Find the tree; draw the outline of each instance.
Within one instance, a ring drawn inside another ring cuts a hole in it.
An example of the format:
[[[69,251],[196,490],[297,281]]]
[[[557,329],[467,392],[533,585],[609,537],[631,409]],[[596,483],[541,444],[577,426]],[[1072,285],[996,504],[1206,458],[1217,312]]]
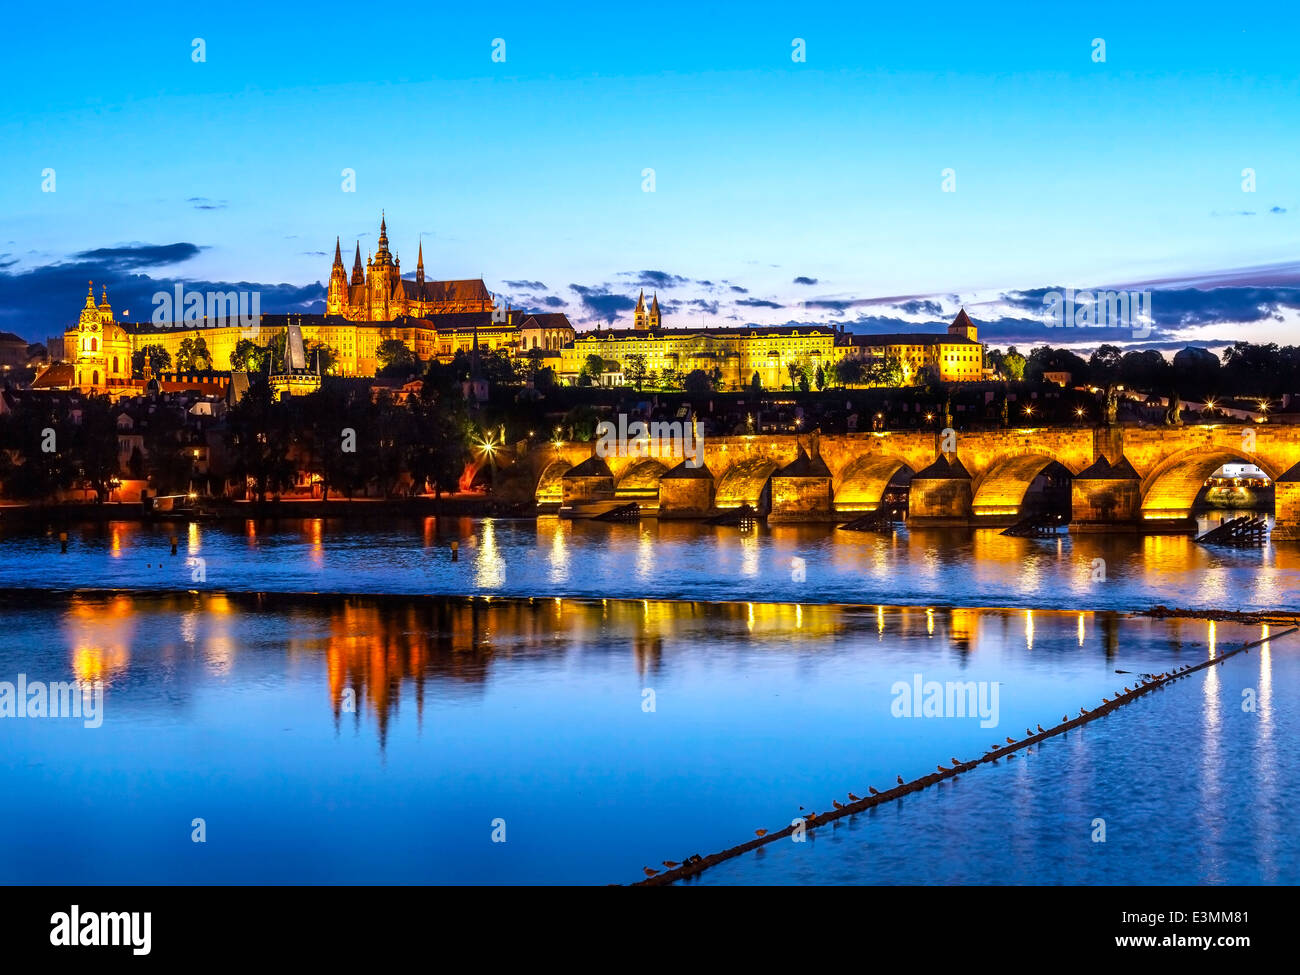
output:
[[[236,371],[245,371],[254,372],[260,370],[269,351],[249,339],[240,339],[229,356],[231,368]]]
[[[813,383],[816,389],[820,391],[824,389],[826,385],[826,374],[822,364],[819,363],[816,368]]]
[[[630,353],[623,358],[623,372],[626,380],[630,381],[638,393],[647,379],[646,356],[640,353]]]
[[[889,352],[883,357],[873,360],[867,371],[867,379],[874,385],[893,387],[901,387],[907,382],[907,375],[902,361],[896,354]]]
[[[803,372],[801,366],[796,362],[792,361],[786,363],[786,370],[790,381],[791,389],[797,388],[799,380],[802,376]]]
[[[1024,378],[1027,361],[1024,356],[1016,352],[1012,346],[1003,358],[1002,367],[1007,378],[1013,381],[1020,381]]]
[[[867,367],[860,356],[852,356],[841,359],[833,368],[836,382],[842,386],[855,386],[864,382],[867,372]]]
[[[277,493],[292,483],[294,471],[287,454],[293,441],[288,412],[284,404],[274,402],[270,387],[264,383],[252,383],[240,402],[227,413],[227,441],[232,453],[232,471],[252,483],[257,500],[264,501],[268,492]]]
[[[604,361],[600,356],[593,353],[586,356],[579,373],[579,385],[599,385],[604,369]],[[585,384],[581,381],[584,377],[588,380]]]
[[[376,359],[379,366],[378,375],[399,375],[413,370],[418,366],[418,361],[413,351],[408,347],[406,343],[398,339],[386,339],[376,347]]]
[[[145,359],[148,357],[151,370],[155,375],[170,368],[172,361],[171,355],[162,345],[150,344],[132,353],[131,367],[133,376],[138,378],[143,375]]]
[[[184,338],[179,346],[176,358],[176,366],[178,371],[186,372],[191,371],[204,371],[212,368],[211,357],[203,337]]]
[[[753,393],[760,393],[763,388],[761,378],[759,372],[755,371],[752,376],[750,382],[750,388]]]
[[[307,368],[312,371],[318,366],[322,376],[330,374],[338,358],[337,351],[326,343],[314,342],[307,346],[304,350],[306,354]]]
[[[713,391],[713,384],[707,373],[699,368],[688,372],[683,381],[683,387],[687,393],[696,396],[706,395]]]

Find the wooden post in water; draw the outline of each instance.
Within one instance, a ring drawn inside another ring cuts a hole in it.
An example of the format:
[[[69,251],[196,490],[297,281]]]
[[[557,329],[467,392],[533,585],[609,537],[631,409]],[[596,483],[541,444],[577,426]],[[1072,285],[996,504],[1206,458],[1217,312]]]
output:
[[[68,542],[68,533],[64,531],[59,533],[59,538],[61,546],[61,554],[66,554]]]
[[[458,561],[459,541],[451,541],[451,557],[453,562]]]
[[[171,550],[170,554],[174,557],[177,553],[178,540],[176,536],[171,536],[170,539]]]

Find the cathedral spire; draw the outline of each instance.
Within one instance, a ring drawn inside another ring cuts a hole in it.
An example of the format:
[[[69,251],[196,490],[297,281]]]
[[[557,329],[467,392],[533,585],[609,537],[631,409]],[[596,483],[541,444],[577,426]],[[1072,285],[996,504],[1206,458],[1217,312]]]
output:
[[[381,223],[378,248],[379,252],[386,252],[388,248],[388,241],[386,231],[386,219],[381,210]]]
[[[364,274],[359,247],[359,240],[356,245],[356,250],[351,280],[350,284],[357,285],[364,283]]]
[[[95,303],[93,297],[93,281],[88,281],[88,290],[86,299],[85,308],[95,308]]]
[[[340,238],[336,236],[336,252],[334,260],[334,267],[342,267],[340,240]]]
[[[416,282],[418,291],[423,292],[425,278],[422,254],[422,241],[421,239],[417,256]]]

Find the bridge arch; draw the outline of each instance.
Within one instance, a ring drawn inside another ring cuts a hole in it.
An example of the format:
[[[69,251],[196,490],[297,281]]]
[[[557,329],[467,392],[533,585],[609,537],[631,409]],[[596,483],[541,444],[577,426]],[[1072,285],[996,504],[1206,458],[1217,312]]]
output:
[[[1054,467],[1061,473],[1073,475],[1079,472],[1047,452],[1031,451],[1006,455],[993,461],[973,480],[971,509],[973,516],[1021,516],[1025,498],[1036,478]]]
[[[1273,463],[1254,453],[1221,446],[1199,446],[1176,454],[1162,461],[1145,476],[1141,483],[1141,517],[1146,520],[1191,518],[1192,507],[1206,480],[1215,470],[1228,463],[1247,463],[1258,467],[1275,483],[1283,472]]]
[[[766,507],[766,501],[770,496],[769,482],[772,474],[781,466],[767,457],[757,456],[738,461],[725,471],[719,481],[715,496],[715,505],[719,508],[735,508],[745,504],[761,510]]]
[[[834,490],[834,507],[837,512],[868,512],[878,510],[889,483],[902,471],[912,474],[914,470],[904,459],[887,454],[873,453],[859,457],[848,464],[836,479]]]
[[[535,491],[535,500],[538,505],[554,505],[559,506],[562,502],[562,478],[574,465],[564,458],[557,458],[549,463],[543,470],[539,478]]]
[[[660,478],[669,468],[657,459],[647,457],[636,459],[627,465],[616,480],[616,494],[620,497],[628,496],[657,498]]]

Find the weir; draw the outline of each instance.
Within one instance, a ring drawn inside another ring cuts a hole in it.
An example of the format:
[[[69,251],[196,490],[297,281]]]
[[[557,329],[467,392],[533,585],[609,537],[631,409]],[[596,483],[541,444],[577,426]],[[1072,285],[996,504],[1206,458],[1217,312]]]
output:
[[[584,518],[636,498],[644,516],[705,519],[746,504],[773,521],[845,522],[879,509],[888,492],[910,486],[908,524],[1006,527],[1038,514],[1046,497],[1068,507],[1071,532],[1189,533],[1195,531],[1194,505],[1208,475],[1227,462],[1257,465],[1276,484],[1273,539],[1300,539],[1300,427],[1275,424],[1210,424],[1173,427],[1047,427],[965,432],[944,439],[938,431],[893,431],[818,436],[780,435],[707,437],[691,446],[695,469],[681,466],[688,458],[680,443],[665,442],[649,464],[644,456],[604,456],[602,470],[592,471],[596,442],[557,442],[534,447],[519,458],[531,474],[537,510]],[[565,504],[565,484],[578,504]]]
[[[1251,649],[1296,633],[1300,626],[1293,626],[1283,632],[1246,643],[1194,665],[1144,679],[1128,693],[1118,693],[1093,709],[1080,709],[1080,715],[1018,741],[997,747],[977,759],[958,763],[951,768],[938,766],[936,771],[866,798],[832,807],[832,811],[810,815],[799,828],[793,824],[728,849],[684,863],[677,867],[635,883],[631,886],[663,886],[697,875],[710,867],[791,835],[801,827],[806,833],[835,820],[859,813],[929,787],[940,782],[1012,755],[1016,752],[1083,726],[1170,684],[1214,665],[1222,665],[1227,659]]]

